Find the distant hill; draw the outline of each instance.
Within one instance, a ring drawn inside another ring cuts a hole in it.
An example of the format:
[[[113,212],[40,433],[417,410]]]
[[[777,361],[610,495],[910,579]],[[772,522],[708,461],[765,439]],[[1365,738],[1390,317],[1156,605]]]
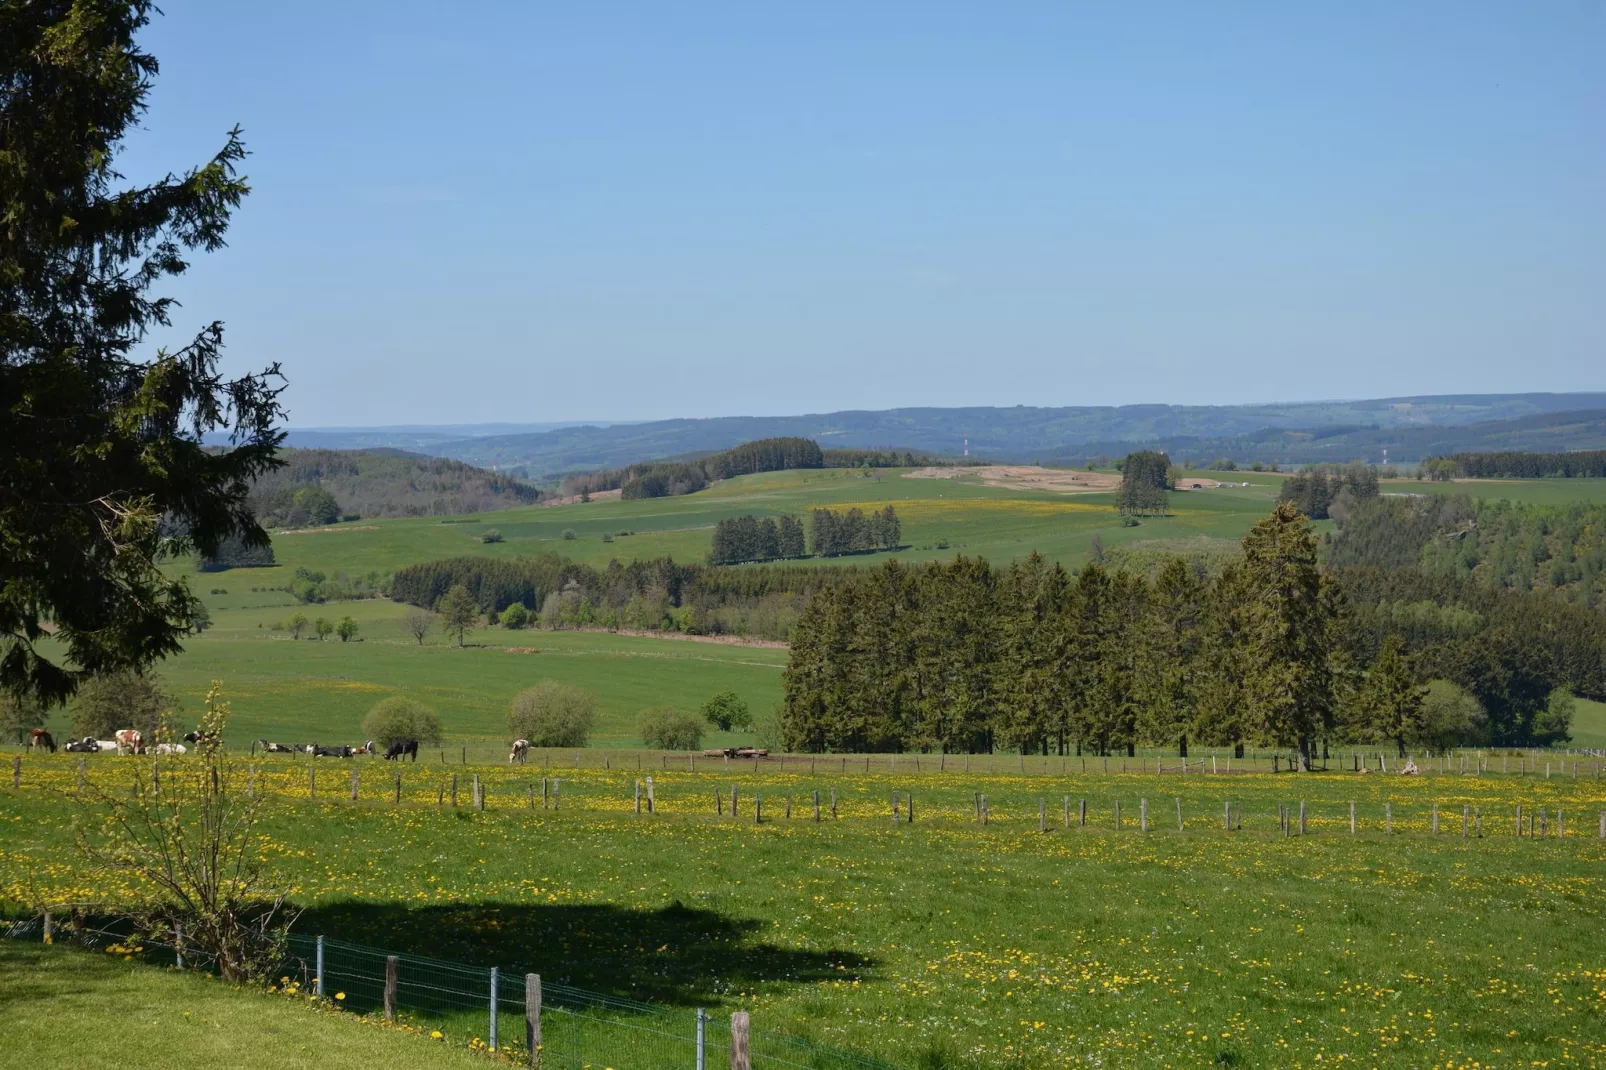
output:
[[[1381,460],[1385,448],[1390,462],[1413,462],[1444,454],[1513,452],[1555,452],[1606,448],[1606,408],[1580,411],[1537,414],[1516,419],[1486,421],[1463,426],[1373,427],[1321,427],[1310,429],[1264,428],[1254,433],[1216,438],[1179,436],[1150,440],[1142,445],[1166,451],[1174,460],[1200,463],[1225,457],[1241,464],[1258,460],[1290,464]],[[1109,441],[1087,445],[1052,457],[1055,462],[1077,464],[1096,456],[1120,456],[1134,447],[1132,442]]]
[[[323,523],[351,515],[369,518],[451,515],[486,511],[539,502],[542,492],[525,482],[455,460],[393,450],[352,451],[285,449],[280,452],[286,466],[262,476],[253,484],[250,499],[254,512],[268,527],[297,527]]]
[[[1239,406],[1136,405],[1115,407],[911,408],[791,416],[682,419],[605,426],[587,425],[532,432],[433,438],[410,448],[546,480],[558,474],[623,467],[640,462],[722,450],[751,440],[778,437],[811,438],[827,448],[890,448],[950,456],[961,454],[967,436],[971,455],[996,460],[1036,460],[1102,452],[1119,455],[1133,446],[1243,439],[1245,447],[1279,448],[1279,459],[1347,460],[1367,453],[1360,447],[1381,445],[1383,438],[1368,433],[1455,427],[1606,408],[1606,393],[1449,395]],[[1301,431],[1326,441],[1338,436],[1311,429],[1337,429],[1356,438],[1308,452],[1298,436],[1280,444],[1264,436],[1277,431]],[[1399,439],[1415,456],[1390,456],[1402,460],[1477,446],[1417,445],[1417,439]]]

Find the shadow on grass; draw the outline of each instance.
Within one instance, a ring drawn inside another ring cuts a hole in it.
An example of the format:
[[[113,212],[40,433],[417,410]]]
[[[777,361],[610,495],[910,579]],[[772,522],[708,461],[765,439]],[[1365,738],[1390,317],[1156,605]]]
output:
[[[824,980],[870,980],[875,960],[846,950],[789,950],[757,939],[766,923],[674,903],[659,910],[638,910],[609,905],[450,904],[420,907],[356,901],[309,908],[296,923],[295,932],[475,966],[498,966],[511,973],[537,972],[544,980],[635,1000],[689,1006],[718,1004],[725,995],[764,983],[814,984]]]

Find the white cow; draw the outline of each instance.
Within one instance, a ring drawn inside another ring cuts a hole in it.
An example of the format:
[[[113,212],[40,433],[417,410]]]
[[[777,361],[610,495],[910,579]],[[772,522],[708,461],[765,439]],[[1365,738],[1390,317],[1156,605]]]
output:
[[[184,744],[176,743],[158,743],[154,749],[154,753],[159,756],[180,755],[187,753],[187,749]]]
[[[511,751],[508,759],[510,764],[517,763],[522,764],[526,761],[529,749],[531,745],[529,740],[521,738],[513,742]]]

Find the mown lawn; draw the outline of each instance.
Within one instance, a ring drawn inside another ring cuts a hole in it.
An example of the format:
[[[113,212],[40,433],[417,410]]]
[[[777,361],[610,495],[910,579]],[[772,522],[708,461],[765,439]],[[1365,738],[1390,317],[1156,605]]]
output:
[[[407,767],[401,807],[388,802],[394,768],[363,766],[363,801],[345,800],[350,765],[333,766],[316,802],[305,800],[306,767],[283,763],[260,775],[259,788],[279,792],[264,830],[269,856],[305,913],[299,930],[508,970],[665,1005],[750,1010],[756,1023],[910,1065],[945,1066],[1590,1066],[1606,1060],[1606,945],[1600,940],[1606,847],[1596,834],[1606,792],[1591,763],[1525,775],[1228,775],[931,773],[721,767],[712,772],[561,770],[561,810],[540,809],[540,769]],[[21,792],[1,791],[0,893],[13,908],[51,896],[81,900],[126,894],[119,882],[80,871],[67,845],[75,762],[33,760]],[[1544,810],[1547,839],[1513,836],[1516,805]],[[635,815],[631,784],[652,772],[659,812]],[[1065,795],[1090,801],[1090,826],[1062,828]],[[1307,803],[1308,836],[1284,834],[1276,813]],[[836,789],[840,817],[814,822],[811,792]],[[470,772],[490,781],[489,809],[466,810]],[[916,822],[892,821],[892,794],[914,792]],[[458,773],[464,809],[436,806],[437,791]],[[714,794],[738,787],[738,817],[714,816]],[[1242,802],[1244,830],[1222,829],[1225,801]],[[1461,835],[1462,806],[1481,818],[1483,837]],[[973,792],[988,795],[989,824],[973,820]],[[131,765],[94,768],[115,788]],[[767,822],[752,823],[754,795],[763,795]],[[1141,800],[1148,799],[1150,832],[1138,831]],[[1348,802],[1357,802],[1359,833],[1349,834]]]

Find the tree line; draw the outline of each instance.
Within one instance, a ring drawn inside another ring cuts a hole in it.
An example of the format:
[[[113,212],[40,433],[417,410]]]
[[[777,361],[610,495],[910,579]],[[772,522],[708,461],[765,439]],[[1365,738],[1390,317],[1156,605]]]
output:
[[[721,565],[800,558],[806,556],[805,533],[801,521],[794,516],[788,515],[775,518],[748,515],[718,520],[716,524],[708,562],[712,565]]]
[[[1277,500],[1291,503],[1309,518],[1315,520],[1328,519],[1332,508],[1342,494],[1348,493],[1350,500],[1376,499],[1379,493],[1379,477],[1376,469],[1364,464],[1345,465],[1313,465],[1285,479]]]
[[[1606,478],[1606,450],[1583,450],[1566,452],[1532,452],[1510,451],[1488,452],[1464,452],[1426,458],[1422,466],[1435,479],[1446,480],[1455,478]]]
[[[891,504],[868,514],[856,507],[843,511],[816,509],[811,513],[809,538],[806,545],[803,523],[796,517],[762,518],[750,515],[723,519],[716,523],[709,560],[711,566],[801,558],[810,552],[821,557],[895,549],[901,545],[901,524]]]
[[[1353,594],[1381,602],[1378,589],[1318,568],[1318,544],[1306,517],[1283,502],[1244,539],[1242,555],[1212,579],[1177,558],[1151,580],[1091,563],[1076,576],[1036,555],[997,569],[978,559],[861,570],[815,592],[793,631],[782,715],[785,745],[801,751],[990,750],[998,746],[1045,753],[1132,751],[1139,745],[1287,747],[1307,761],[1332,742],[1414,742],[1423,731],[1423,673],[1445,676],[1483,703],[1487,740],[1503,745],[1564,739],[1567,727],[1550,716],[1550,692],[1566,684],[1601,689],[1601,645],[1576,644],[1574,664],[1553,632],[1514,633],[1503,616],[1499,629],[1411,642],[1386,615],[1356,611]],[[1517,686],[1499,667],[1518,658],[1528,676]]]
[[[698,459],[679,461],[648,461],[620,468],[567,475],[561,481],[563,494],[584,496],[617,489],[625,499],[653,498],[695,493],[713,482],[742,475],[797,469],[944,466],[962,462],[907,450],[883,449],[822,449],[815,440],[797,437],[778,437],[752,441]]]
[[[520,606],[523,619],[547,627],[624,627],[702,634],[733,634],[784,641],[803,606],[816,590],[835,582],[844,569],[819,566],[778,565],[763,569],[740,569],[676,562],[668,557],[624,563],[614,561],[601,570],[550,554],[499,559],[467,556],[421,563],[398,569],[389,580],[391,598],[431,611],[453,588],[461,586],[475,614],[500,623],[514,606]]]

